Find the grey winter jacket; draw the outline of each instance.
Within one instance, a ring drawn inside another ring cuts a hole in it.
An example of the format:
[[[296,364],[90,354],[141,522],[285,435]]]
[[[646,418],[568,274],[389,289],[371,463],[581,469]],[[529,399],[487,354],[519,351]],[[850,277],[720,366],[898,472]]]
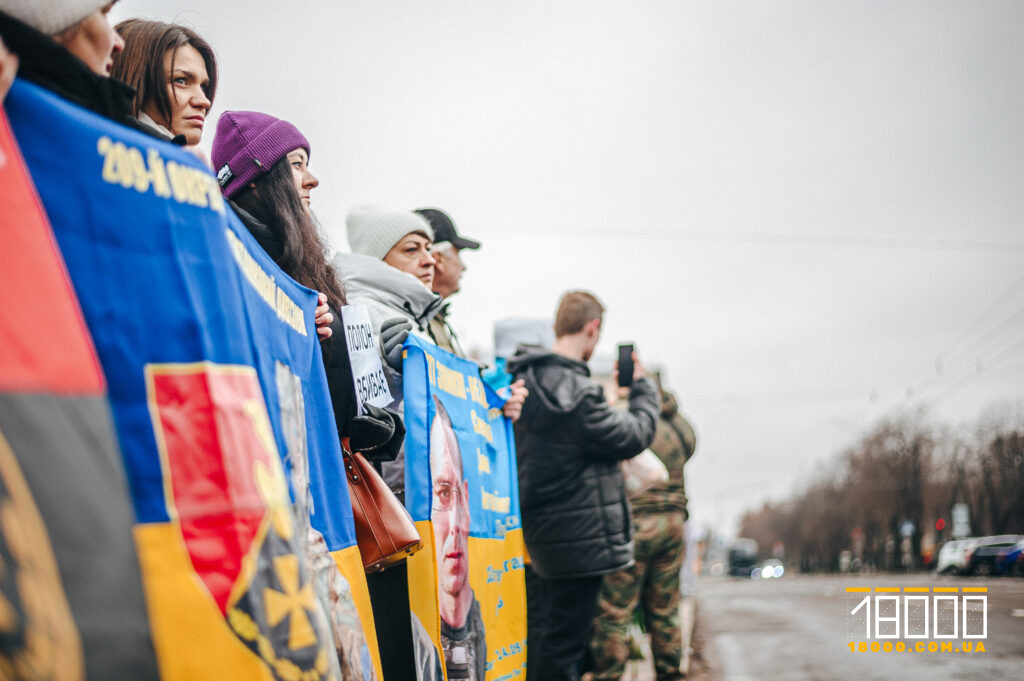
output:
[[[413,333],[433,342],[426,330],[432,317],[441,309],[442,299],[411,274],[401,271],[376,258],[361,254],[337,253],[333,262],[346,293],[348,303],[365,305],[369,310],[375,333],[379,333],[381,325],[386,320],[397,317],[408,319],[413,325]]]
[[[507,367],[516,379],[524,379],[530,395],[515,426],[523,533],[533,568],[544,578],[595,576],[632,566],[631,518],[619,461],[633,457],[651,444],[655,433],[658,409],[657,389],[651,380],[642,379],[634,383],[629,400],[629,410],[611,409],[598,385],[591,380],[588,365],[534,346],[520,346]]]
[[[411,333],[433,343],[426,330],[431,319],[441,307],[441,298],[412,275],[401,271],[376,258],[361,254],[337,253],[333,261],[350,305],[357,304],[367,306],[375,334],[379,335],[382,323],[396,317],[409,320],[413,326]],[[388,485],[399,498],[404,501],[405,473],[404,444],[394,460],[384,462],[379,469]],[[384,370],[394,401],[387,407],[399,414],[405,414],[401,374],[394,371],[382,356]]]

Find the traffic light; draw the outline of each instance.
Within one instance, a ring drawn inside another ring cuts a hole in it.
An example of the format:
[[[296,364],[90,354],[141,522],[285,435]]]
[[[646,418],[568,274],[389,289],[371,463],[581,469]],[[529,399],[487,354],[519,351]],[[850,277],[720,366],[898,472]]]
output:
[[[936,522],[935,527],[936,530],[940,532],[945,529],[945,521],[943,518],[939,518]]]

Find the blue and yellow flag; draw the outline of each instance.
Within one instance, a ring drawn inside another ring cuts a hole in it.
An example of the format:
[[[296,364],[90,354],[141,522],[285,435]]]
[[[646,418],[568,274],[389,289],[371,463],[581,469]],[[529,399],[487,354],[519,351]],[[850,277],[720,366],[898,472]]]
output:
[[[511,424],[502,414],[503,399],[481,380],[478,366],[411,336],[406,344],[403,377],[406,429],[406,503],[424,539],[424,549],[409,559],[410,605],[443,654],[447,677],[485,681],[506,681],[525,673],[526,620],[523,550],[514,441]]]
[[[155,681],[159,679],[132,530],[134,517],[112,423],[102,372],[56,244],[4,115],[0,109],[0,224],[5,246],[0,251],[0,678],[69,680],[128,678],[138,681]]]
[[[313,316],[317,294],[293,282],[266,255],[223,200],[216,180],[191,153],[102,119],[28,83],[18,82],[4,104],[65,260],[108,384],[115,425],[135,506],[135,534],[157,660],[163,679],[369,680],[379,671],[373,623]]]

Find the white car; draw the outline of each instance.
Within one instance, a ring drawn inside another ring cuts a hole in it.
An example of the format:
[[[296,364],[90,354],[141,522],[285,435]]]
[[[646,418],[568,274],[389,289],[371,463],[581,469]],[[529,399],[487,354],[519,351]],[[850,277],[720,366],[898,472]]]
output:
[[[941,548],[936,559],[936,564],[935,571],[939,574],[950,574],[954,575],[962,573],[966,566],[966,554],[974,545],[977,539],[973,538],[948,541]]]

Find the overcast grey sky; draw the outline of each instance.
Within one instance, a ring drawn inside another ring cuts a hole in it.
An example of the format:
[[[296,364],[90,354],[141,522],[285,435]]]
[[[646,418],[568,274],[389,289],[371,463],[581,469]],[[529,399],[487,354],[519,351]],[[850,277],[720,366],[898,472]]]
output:
[[[469,269],[452,310],[465,345],[490,350],[493,320],[508,316],[550,317],[561,291],[582,286],[596,292],[608,306],[601,352],[610,357],[618,340],[634,340],[645,362],[662,366],[702,441],[686,472],[693,520],[729,530],[743,509],[786,494],[890,410],[928,403],[936,417],[951,423],[969,422],[993,402],[1024,399],[1024,35],[1024,3],[1012,1],[699,1],[315,0],[310,2],[121,0],[114,20],[137,16],[188,23],[213,44],[221,63],[221,85],[202,145],[209,148],[217,115],[230,108],[266,111],[295,123],[312,142],[311,167],[322,181],[312,200],[336,249],[347,249],[343,220],[351,206],[365,203],[444,208],[483,248],[464,257]]]

